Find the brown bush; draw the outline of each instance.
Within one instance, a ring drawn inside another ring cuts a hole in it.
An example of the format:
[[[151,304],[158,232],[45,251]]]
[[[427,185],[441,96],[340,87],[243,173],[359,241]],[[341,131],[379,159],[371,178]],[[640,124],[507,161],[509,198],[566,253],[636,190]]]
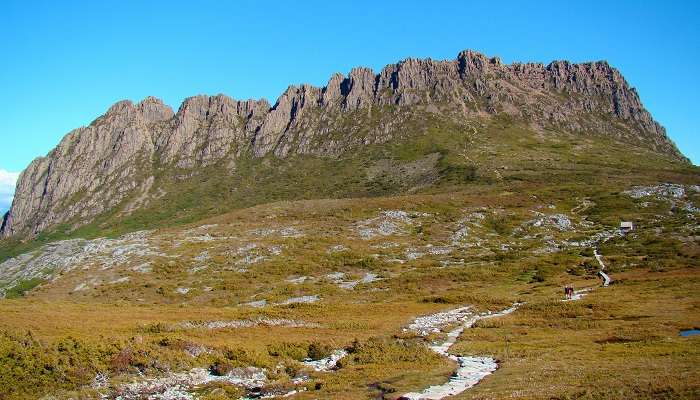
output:
[[[123,372],[127,371],[133,360],[133,351],[129,346],[123,349],[112,358],[109,363],[111,369],[115,372]]]

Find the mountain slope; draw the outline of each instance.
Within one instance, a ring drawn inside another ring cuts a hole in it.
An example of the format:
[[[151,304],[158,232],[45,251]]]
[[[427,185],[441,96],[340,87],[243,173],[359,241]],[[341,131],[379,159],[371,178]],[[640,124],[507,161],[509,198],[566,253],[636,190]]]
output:
[[[425,338],[408,328],[418,317],[465,309],[481,315],[522,303],[510,316],[477,323],[457,338],[453,353],[498,359],[498,369],[472,389],[450,399],[502,398],[695,399],[700,389],[700,349],[695,338],[680,337],[678,331],[699,326],[697,309],[700,197],[700,177],[696,173],[673,176],[682,183],[635,186],[637,181],[655,178],[645,170],[641,175],[598,168],[594,182],[556,182],[556,169],[543,184],[524,187],[503,182],[444,193],[358,199],[287,201],[247,208],[183,226],[130,233],[117,238],[60,240],[0,263],[0,327],[0,397],[10,399],[44,398],[69,399],[213,399],[281,397],[295,390],[292,399],[400,399],[403,394],[442,384],[453,376],[455,364],[426,348],[445,336],[435,333]],[[350,354],[331,371],[312,370],[305,361],[322,358],[339,348]],[[564,284],[589,292],[578,302],[561,301]],[[601,254],[614,284],[602,288],[596,254]],[[262,373],[253,388],[237,377],[250,370]],[[636,229],[625,236],[618,229],[620,219],[634,221]]]
[[[34,160],[20,176],[11,210],[5,215],[0,233],[3,237],[33,235],[57,229],[67,232],[116,215],[120,220],[151,205],[157,209],[176,200],[185,188],[199,197],[191,200],[198,216],[210,215],[217,210],[205,210],[196,204],[203,203],[229,210],[271,200],[331,196],[371,195],[416,190],[439,183],[454,170],[475,168],[468,153],[463,163],[444,161],[444,155],[458,148],[474,153],[473,141],[489,136],[486,132],[514,126],[536,136],[568,134],[616,142],[610,157],[629,146],[646,150],[671,162],[687,163],[618,71],[604,62],[577,64],[559,61],[548,64],[502,64],[499,60],[466,50],[453,61],[409,60],[386,66],[378,75],[366,68],[354,68],[347,78],[336,73],[322,89],[307,85],[289,87],[272,108],[265,100],[238,101],[225,96],[198,96],[186,99],[176,113],[152,96],[138,103],[120,101],[88,126],[71,131],[48,156]],[[380,145],[399,146],[428,135],[439,136],[445,151],[425,152],[398,165],[392,163],[395,155],[378,159],[376,154],[355,157],[356,153],[375,151]],[[347,169],[345,179],[329,190],[326,182],[337,174],[328,173],[301,190],[294,188],[280,194],[278,184],[281,178],[301,179],[327,168]],[[408,182],[383,182],[377,194],[373,171],[381,173],[409,169]],[[263,170],[274,184],[260,186],[253,177]],[[361,164],[377,163],[365,169],[346,163],[348,156]],[[483,164],[505,161],[497,154],[482,160]],[[169,220],[175,212],[166,212],[151,219]]]

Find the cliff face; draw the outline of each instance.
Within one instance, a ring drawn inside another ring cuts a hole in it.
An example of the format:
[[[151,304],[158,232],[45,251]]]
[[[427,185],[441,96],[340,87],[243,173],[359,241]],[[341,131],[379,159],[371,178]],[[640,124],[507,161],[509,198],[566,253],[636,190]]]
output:
[[[422,110],[455,121],[504,113],[536,128],[547,127],[574,133],[608,135],[616,139],[634,141],[681,161],[685,160],[662,128],[643,106],[635,89],[631,88],[620,73],[605,62],[574,64],[561,60],[547,65],[531,63],[504,65],[500,60],[465,50],[453,61],[442,61],[410,59],[386,66],[378,74],[367,68],[354,68],[347,77],[335,73],[323,89],[308,85],[290,86],[272,107],[266,100],[238,101],[225,96],[197,96],[186,99],[176,113],[158,99],[150,97],[136,104],[126,100],[117,103],[88,126],[71,131],[46,157],[36,158],[20,176],[12,208],[4,218],[0,234],[4,237],[21,234],[35,234],[69,220],[89,223],[96,216],[112,209],[128,198],[132,199],[124,209],[138,208],[142,198],[159,195],[152,176],[143,171],[186,171],[217,163],[233,168],[240,157],[262,157],[268,154],[283,158],[293,154],[332,156],[366,144],[386,142],[402,134],[397,126],[414,110]]]

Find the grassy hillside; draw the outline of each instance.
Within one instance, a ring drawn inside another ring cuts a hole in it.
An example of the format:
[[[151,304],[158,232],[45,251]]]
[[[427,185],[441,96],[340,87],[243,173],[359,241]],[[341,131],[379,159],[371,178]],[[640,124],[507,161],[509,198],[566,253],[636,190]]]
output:
[[[145,196],[137,192],[87,225],[78,217],[31,238],[21,237],[0,240],[0,261],[34,248],[39,244],[74,237],[92,238],[102,236],[113,236],[136,230],[181,225],[238,209],[285,200],[390,196],[407,193],[444,193],[456,190],[474,191],[493,190],[492,185],[505,190],[529,190],[552,184],[596,184],[627,185],[631,182],[692,181],[697,174],[696,168],[650,150],[642,143],[636,145],[593,134],[569,134],[548,130],[535,131],[505,116],[484,120],[472,120],[458,124],[422,113],[405,122],[401,135],[385,144],[363,146],[334,157],[296,155],[281,159],[271,156],[260,158],[242,157],[234,166],[227,162],[191,170],[178,170],[166,165],[143,165],[138,182],[154,176],[152,188]]]
[[[509,316],[485,322],[461,336],[456,346],[459,352],[491,355],[501,362],[498,372],[458,398],[660,398],[695,398],[699,388],[697,338],[679,338],[678,330],[700,326],[696,293],[698,286],[698,228],[693,215],[665,196],[636,199],[622,192],[629,187],[552,182],[529,186],[526,192],[504,183],[469,186],[467,190],[393,197],[282,202],[248,208],[181,227],[163,228],[151,234],[145,242],[163,255],[136,254],[111,265],[104,257],[85,261],[16,299],[0,301],[2,340],[0,360],[7,372],[0,383],[5,398],[30,398],[51,392],[61,397],[90,397],[109,389],[90,387],[97,372],[108,374],[110,389],[134,380],[138,371],[148,376],[217,365],[266,367],[272,385],[288,388],[301,367],[299,360],[345,347],[352,353],[335,373],[311,372],[312,380],[296,398],[389,398],[445,381],[454,366],[428,351],[422,339],[402,330],[415,316],[470,304],[481,310],[497,310],[517,301],[526,304]],[[628,236],[616,236],[599,246],[614,280],[612,287],[601,288],[591,247],[567,245],[615,228],[621,219],[634,219],[639,229]],[[181,328],[183,322],[250,320],[282,318],[307,322],[310,327],[256,326],[241,328]],[[568,284],[595,289],[578,303],[561,303],[561,287]],[[201,396],[214,398],[242,393],[239,388],[212,384],[196,389]],[[343,281],[359,280],[370,271],[380,279],[345,289],[329,275],[343,271]],[[566,215],[573,227],[565,229],[546,218],[538,226],[537,215]],[[318,295],[317,302],[283,304],[287,299]],[[699,194],[689,189],[684,201],[697,205]],[[193,346],[208,349],[194,357],[187,354]],[[245,304],[263,299],[267,305],[259,309]],[[149,272],[134,268],[149,262]],[[466,226],[468,234],[458,237],[454,235]],[[394,218],[385,211],[405,211]]]

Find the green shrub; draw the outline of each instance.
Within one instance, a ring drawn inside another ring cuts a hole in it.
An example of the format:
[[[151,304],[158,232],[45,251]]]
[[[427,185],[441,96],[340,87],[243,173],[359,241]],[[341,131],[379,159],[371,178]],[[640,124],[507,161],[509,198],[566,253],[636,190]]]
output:
[[[540,283],[545,281],[545,276],[542,270],[541,269],[537,269],[533,274],[531,282],[535,282]]]
[[[5,399],[37,398],[46,391],[63,389],[71,390],[89,383],[93,378],[96,372],[107,370],[106,361],[111,357],[113,350],[112,346],[105,345],[99,346],[88,346],[72,338],[63,339],[52,345],[46,345],[37,340],[29,333],[22,335],[0,332],[0,365],[2,369],[0,376],[0,398]]]
[[[5,294],[5,297],[9,299],[21,297],[34,288],[44,282],[44,280],[39,278],[33,278],[21,281],[14,286],[8,289]]]
[[[377,364],[401,362],[432,363],[440,360],[439,356],[429,350],[421,341],[409,340],[399,340],[384,338],[371,338],[363,342],[355,341],[352,345],[350,349],[352,363],[357,364]]]
[[[267,346],[267,350],[269,355],[275,357],[286,357],[294,360],[301,361],[309,357],[309,345],[304,343],[295,343],[283,342],[281,343],[274,343]]]
[[[333,348],[327,344],[316,342],[314,342],[309,345],[308,350],[308,357],[314,360],[321,359],[330,356],[333,351]]]

